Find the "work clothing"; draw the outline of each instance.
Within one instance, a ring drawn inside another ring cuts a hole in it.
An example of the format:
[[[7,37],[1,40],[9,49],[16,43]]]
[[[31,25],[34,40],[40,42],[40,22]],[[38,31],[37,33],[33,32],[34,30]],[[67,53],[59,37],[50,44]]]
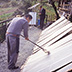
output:
[[[27,20],[23,17],[17,17],[13,19],[10,24],[7,30],[7,32],[12,33],[17,35],[21,35],[20,34],[23,28],[23,30],[24,36],[27,37],[28,37],[28,24]]]
[[[16,62],[17,62],[18,52],[19,54],[19,37],[16,37],[11,34],[7,34],[6,37],[7,42],[8,54],[8,68],[13,68],[14,67]]]
[[[8,50],[8,68],[10,69],[15,67],[15,63],[17,62],[17,59],[19,51],[19,37],[21,33],[21,32],[23,28],[23,33],[26,39],[28,36],[28,24],[27,20],[23,17],[17,17],[15,18],[11,21],[6,33],[6,37]]]
[[[40,28],[43,29],[45,16],[45,9],[43,7],[40,11],[41,15],[40,16]]]

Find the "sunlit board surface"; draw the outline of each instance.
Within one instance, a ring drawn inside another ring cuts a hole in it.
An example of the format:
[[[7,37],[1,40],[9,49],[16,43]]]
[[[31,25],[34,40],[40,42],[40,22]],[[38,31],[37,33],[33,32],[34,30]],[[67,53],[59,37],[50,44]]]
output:
[[[51,46],[51,49],[50,52],[51,52],[51,54],[55,53],[63,49],[68,46],[72,45],[72,34],[69,35],[70,35],[63,39],[53,45],[53,46]],[[30,61],[27,62],[32,62],[42,57],[42,56],[48,55],[44,53],[41,49],[39,52],[37,52],[37,53],[31,56],[32,58],[29,59]],[[48,51],[50,48],[47,48]],[[65,44],[63,44],[65,42]],[[54,46],[55,45],[55,47]],[[67,40],[66,39],[67,39]],[[68,41],[69,41],[69,42]],[[67,42],[67,43],[66,42]],[[61,43],[61,44],[60,43]],[[59,44],[59,45],[58,45]],[[63,44],[63,45],[62,44]],[[59,46],[59,47],[58,46]],[[58,48],[57,48],[58,47]],[[53,49],[52,48],[53,48]]]
[[[58,71],[61,72],[66,72],[70,70],[72,70],[72,64],[69,65],[65,67]]]
[[[41,35],[45,33],[47,31],[53,28],[57,25],[67,19],[64,18],[66,17],[62,17],[59,19],[50,26],[44,30],[41,34]]]
[[[37,43],[39,45],[51,52],[51,53],[52,54],[48,55],[41,50],[40,50],[35,54],[29,57],[29,58],[26,64],[22,70],[22,72],[51,72],[60,67],[64,65],[72,60],[72,36],[71,32],[69,35],[69,33],[72,29],[72,23],[71,23],[66,19],[63,17],[61,18],[55,22],[50,26],[44,30],[43,31]],[[67,71],[68,67],[68,66],[63,68],[62,69],[58,71],[58,72],[62,70],[62,72],[66,70],[64,68],[66,68]],[[63,38],[62,38],[65,34],[66,36]],[[70,63],[69,67],[70,67],[72,66]],[[38,48],[37,46],[34,48]],[[61,38],[63,39],[60,39]]]
[[[56,68],[61,67],[63,64],[66,64],[68,62],[72,60],[72,48],[69,47],[72,47],[72,45],[64,49],[63,47],[63,50],[61,50],[55,53],[52,53],[49,57],[48,55],[45,55],[42,53],[42,51],[40,51],[40,53],[39,52],[37,56],[41,54],[41,57],[37,58],[36,60],[33,60],[33,61],[30,60],[29,63],[24,67],[23,72],[32,72],[32,71],[37,72],[38,71],[38,72],[50,72],[56,69]],[[36,56],[31,57],[31,59],[34,59]],[[43,54],[43,55],[42,55]]]
[[[41,40],[37,42],[37,44],[46,48],[47,47],[51,45],[59,39],[65,35],[72,30],[72,24],[70,23],[68,23],[68,24],[61,28],[55,31],[53,34],[49,35],[50,34],[43,36],[45,37],[42,37],[38,40]],[[36,48],[38,48],[37,46]]]
[[[43,44],[41,45],[46,44],[47,41],[48,45],[50,41],[51,42],[52,41],[53,43],[53,40],[57,39],[56,40],[58,39],[70,31],[71,31],[72,27],[72,25],[70,24],[67,25],[59,30],[58,30],[51,35],[50,36],[46,36],[42,37],[41,41],[38,43],[39,45]],[[43,39],[43,40],[42,41],[42,39]]]
[[[43,32],[45,33],[40,36],[40,40],[38,42],[40,41],[47,36],[50,36],[55,32],[59,30],[70,23],[69,21],[65,20],[64,21],[60,23],[52,28],[46,31],[44,30]]]

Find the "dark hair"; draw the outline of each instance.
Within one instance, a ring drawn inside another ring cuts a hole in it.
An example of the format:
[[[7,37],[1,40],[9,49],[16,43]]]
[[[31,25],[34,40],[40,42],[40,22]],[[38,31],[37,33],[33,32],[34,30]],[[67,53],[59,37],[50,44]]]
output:
[[[39,7],[42,8],[42,5]]]
[[[31,19],[32,19],[32,16],[30,14],[26,14],[25,17],[26,18],[30,17],[28,18]]]

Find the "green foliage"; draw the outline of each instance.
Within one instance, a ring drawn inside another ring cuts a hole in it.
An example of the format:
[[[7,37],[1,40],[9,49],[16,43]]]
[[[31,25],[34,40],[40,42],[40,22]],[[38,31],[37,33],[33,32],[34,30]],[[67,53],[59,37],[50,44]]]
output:
[[[52,6],[49,6],[45,4],[45,5],[42,7],[46,9],[46,14],[48,17],[48,19],[46,20],[50,21],[54,21],[56,19],[55,16],[55,12]]]
[[[6,20],[10,18],[13,18],[13,13],[15,13],[9,10],[14,10],[18,8],[16,7],[12,8],[14,7],[9,7],[7,8],[0,8],[0,21]]]
[[[13,12],[12,13],[8,13],[6,14],[0,15],[0,21],[6,20],[12,16]]]

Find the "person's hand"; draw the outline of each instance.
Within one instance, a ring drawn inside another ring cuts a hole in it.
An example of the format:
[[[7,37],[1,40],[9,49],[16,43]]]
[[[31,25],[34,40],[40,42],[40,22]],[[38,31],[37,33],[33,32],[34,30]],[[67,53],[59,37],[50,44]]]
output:
[[[29,38],[25,38],[25,40],[29,40]]]
[[[40,15],[41,15],[41,13],[37,13]]]

